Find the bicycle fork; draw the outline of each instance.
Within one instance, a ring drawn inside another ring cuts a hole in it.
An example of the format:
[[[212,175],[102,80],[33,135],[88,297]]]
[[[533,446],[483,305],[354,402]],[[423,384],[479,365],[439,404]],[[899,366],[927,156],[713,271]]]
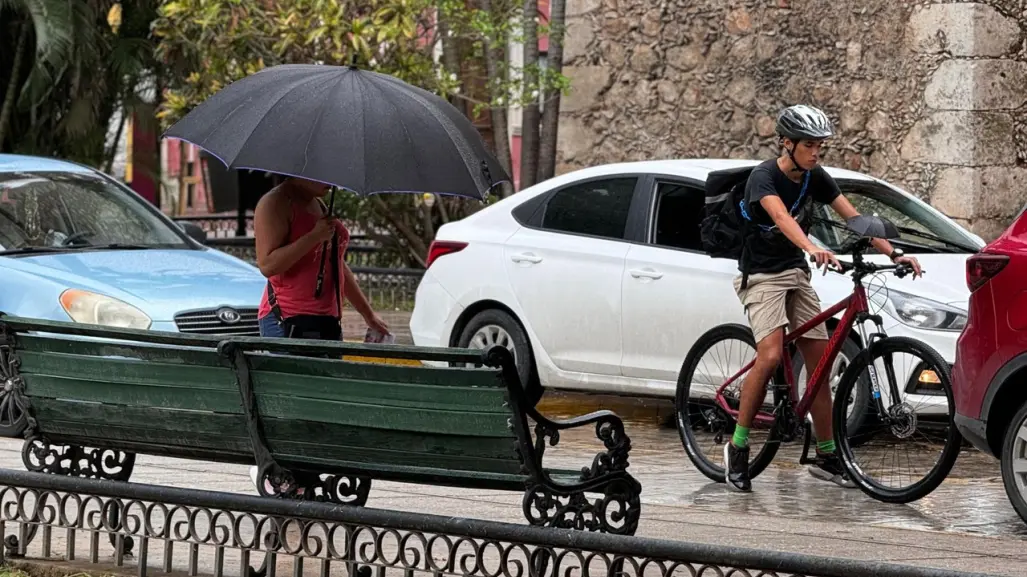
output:
[[[864,313],[856,317],[861,338],[866,345],[863,354],[869,355],[873,344],[888,337],[883,326],[883,321],[880,315]],[[867,363],[867,369],[869,373],[872,397],[877,406],[879,416],[885,416],[889,413],[884,406],[881,391],[881,386],[877,368],[871,357]],[[900,398],[891,354],[883,357],[885,365],[885,370],[888,381],[889,395],[893,401]],[[868,320],[873,321],[877,329],[876,333],[867,334],[865,324]]]

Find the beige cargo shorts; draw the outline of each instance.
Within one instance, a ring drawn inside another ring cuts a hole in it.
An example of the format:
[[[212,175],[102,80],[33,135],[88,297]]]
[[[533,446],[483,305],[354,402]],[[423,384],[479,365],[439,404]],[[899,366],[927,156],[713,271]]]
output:
[[[788,327],[788,330],[793,331],[822,312],[818,295],[810,284],[811,271],[793,268],[779,273],[763,273],[749,274],[747,289],[741,290],[741,274],[734,279],[734,288],[748,316],[750,325],[757,343],[781,327]],[[825,324],[821,323],[810,330],[802,337],[817,340],[825,340],[829,339]]]

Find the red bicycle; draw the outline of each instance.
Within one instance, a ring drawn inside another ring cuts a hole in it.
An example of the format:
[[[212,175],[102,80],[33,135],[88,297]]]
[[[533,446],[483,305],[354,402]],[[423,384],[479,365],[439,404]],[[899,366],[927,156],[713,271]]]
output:
[[[812,433],[808,416],[814,395],[830,380],[833,394],[833,436],[849,476],[863,492],[880,501],[895,503],[912,502],[930,493],[947,477],[957,459],[961,438],[954,424],[954,405],[949,366],[931,346],[911,338],[886,336],[881,315],[870,312],[870,301],[888,303],[876,293],[869,296],[863,282],[866,277],[889,271],[900,278],[913,273],[908,265],[879,265],[864,260],[863,255],[871,246],[869,238],[862,237],[852,245],[852,263],[842,263],[841,274],[850,273],[855,286],[851,295],[785,336],[785,353],[767,389],[767,397],[755,418],[750,433],[750,478],[755,479],[771,462],[782,444],[804,437],[800,464],[813,463],[809,456]],[[713,481],[724,482],[723,444],[731,438],[738,413],[741,383],[755,362],[755,344],[751,330],[742,324],[719,325],[701,336],[689,352],[679,377],[675,402],[678,430],[688,457],[700,471]],[[844,310],[844,314],[832,332],[826,353],[814,369],[806,391],[800,395],[792,360],[796,339]],[[883,469],[904,466],[909,470],[884,476]],[[866,324],[875,324],[877,331],[867,335]],[[899,366],[899,358],[911,357],[913,362]],[[932,451],[939,453],[933,461],[924,454]],[[700,373],[714,364],[712,374]],[[913,467],[925,469],[920,473],[912,472]]]

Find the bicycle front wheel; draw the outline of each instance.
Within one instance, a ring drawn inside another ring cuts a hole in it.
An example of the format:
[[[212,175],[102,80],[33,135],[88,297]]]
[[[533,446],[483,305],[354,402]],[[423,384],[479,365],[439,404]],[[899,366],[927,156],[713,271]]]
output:
[[[891,503],[908,503],[922,498],[938,487],[951,471],[960,450],[961,437],[954,423],[954,405],[949,366],[933,348],[917,340],[904,337],[888,337],[878,341],[855,358],[843,375],[836,394],[833,411],[834,436],[847,471],[854,482],[863,492],[880,501]],[[872,404],[867,414],[875,414],[860,430],[850,430],[846,416],[853,398]],[[871,382],[872,392],[868,395],[853,394],[857,386]]]

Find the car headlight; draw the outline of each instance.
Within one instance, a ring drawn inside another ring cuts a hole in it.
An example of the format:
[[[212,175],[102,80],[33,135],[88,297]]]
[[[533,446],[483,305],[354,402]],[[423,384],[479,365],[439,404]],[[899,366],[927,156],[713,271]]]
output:
[[[967,319],[966,312],[952,306],[929,299],[890,289],[886,289],[883,295],[879,293],[870,298],[877,304],[886,308],[890,314],[906,325],[926,329],[960,331],[965,327]]]
[[[68,289],[61,294],[60,303],[69,316],[76,322],[123,328],[148,329],[153,321],[144,313],[134,306],[109,296],[78,289]]]

